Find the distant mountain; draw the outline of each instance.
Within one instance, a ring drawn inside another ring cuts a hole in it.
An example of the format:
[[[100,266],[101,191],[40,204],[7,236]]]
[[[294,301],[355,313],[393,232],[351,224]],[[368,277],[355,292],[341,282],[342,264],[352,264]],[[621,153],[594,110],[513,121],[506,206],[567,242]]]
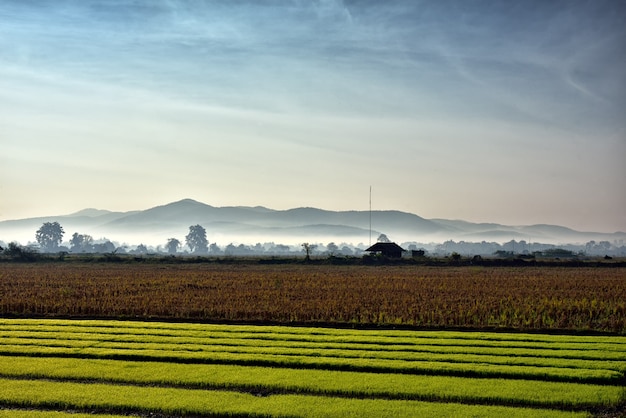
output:
[[[81,216],[94,217],[109,214],[114,212],[112,212],[107,210],[103,210],[92,208],[88,208],[81,210],[72,214],[66,216],[76,217]]]
[[[23,243],[34,241],[35,231],[45,222],[59,221],[65,230],[67,240],[75,232],[92,235],[96,240],[103,237],[122,243],[162,245],[171,237],[183,240],[191,225],[200,224],[206,229],[209,241],[219,244],[269,242],[297,245],[303,242],[369,243],[371,214],[371,235],[373,242],[382,232],[395,242],[441,242],[450,240],[506,242],[512,240],[521,240],[550,243],[582,243],[592,240],[626,240],[626,234],[622,232],[612,234],[576,231],[565,227],[552,225],[511,226],[490,223],[473,223],[459,220],[425,219],[414,214],[398,211],[331,211],[307,207],[284,210],[275,210],[257,206],[216,207],[190,199],[185,199],[141,211],[119,212],[89,208],[69,215],[33,218],[0,222],[0,240],[7,242],[14,240]]]

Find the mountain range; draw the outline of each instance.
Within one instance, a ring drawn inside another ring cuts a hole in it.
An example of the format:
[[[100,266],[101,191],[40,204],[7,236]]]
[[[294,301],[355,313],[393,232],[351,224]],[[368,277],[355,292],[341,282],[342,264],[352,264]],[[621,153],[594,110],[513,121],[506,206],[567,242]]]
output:
[[[303,242],[336,243],[350,243],[356,245],[375,241],[380,234],[384,234],[394,242],[442,242],[448,240],[479,242],[483,241],[506,242],[511,240],[560,244],[569,243],[584,243],[591,240],[612,242],[626,239],[626,233],[583,232],[556,225],[509,226],[492,223],[474,223],[458,220],[426,219],[414,214],[394,210],[376,211],[332,211],[306,207],[283,210],[274,210],[259,206],[216,207],[190,199],[186,199],[141,211],[115,212],[97,209],[86,209],[67,215],[0,221],[0,240],[5,242],[16,241],[23,244],[34,241],[35,231],[45,222],[59,222],[64,228],[66,241],[76,232],[90,235],[95,239],[107,238],[120,243],[158,245],[165,244],[168,238],[176,238],[183,241],[191,225],[201,224],[206,230],[209,242],[216,242],[220,245],[235,243],[253,244],[259,242],[272,242],[291,245],[298,245]]]

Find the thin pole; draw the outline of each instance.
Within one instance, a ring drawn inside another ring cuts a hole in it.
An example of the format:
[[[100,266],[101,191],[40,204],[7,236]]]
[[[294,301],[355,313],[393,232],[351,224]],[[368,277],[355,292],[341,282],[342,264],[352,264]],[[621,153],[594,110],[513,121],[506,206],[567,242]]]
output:
[[[369,197],[369,245],[371,246],[372,226],[372,215],[371,194],[372,188],[370,184]]]

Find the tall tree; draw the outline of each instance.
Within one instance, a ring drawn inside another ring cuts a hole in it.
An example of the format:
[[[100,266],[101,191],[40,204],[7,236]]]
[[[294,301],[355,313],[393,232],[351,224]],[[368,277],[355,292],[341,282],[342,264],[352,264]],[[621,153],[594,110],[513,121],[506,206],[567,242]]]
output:
[[[178,239],[174,238],[169,238],[166,244],[166,248],[168,253],[171,254],[175,254],[181,245],[181,243]]]
[[[57,250],[62,239],[64,231],[61,225],[57,222],[45,222],[36,232],[36,240],[39,244],[43,251],[49,252],[53,252]]]
[[[192,253],[199,254],[204,254],[208,253],[208,241],[206,237],[206,230],[200,225],[194,225],[189,227],[189,232],[185,238],[187,246],[189,247]]]
[[[305,255],[305,260],[308,261],[310,260],[310,256],[313,251],[317,248],[317,245],[308,243],[309,242],[306,242],[301,245],[303,248],[305,252],[306,256]]]
[[[90,235],[74,233],[70,239],[71,249],[72,252],[93,252],[93,239]]]

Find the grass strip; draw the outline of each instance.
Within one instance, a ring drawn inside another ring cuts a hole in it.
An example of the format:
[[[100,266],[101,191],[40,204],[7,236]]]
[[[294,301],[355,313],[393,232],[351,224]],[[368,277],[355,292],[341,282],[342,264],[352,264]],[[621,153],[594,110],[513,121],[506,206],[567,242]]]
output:
[[[585,408],[593,406],[615,406],[624,400],[624,387],[568,383],[497,379],[484,379],[437,376],[382,374],[312,370],[306,370],[220,365],[192,365],[165,363],[151,363],[127,361],[15,357],[0,363],[0,376],[15,378],[80,380],[149,385],[168,385],[197,388],[234,389],[258,393],[302,393],[350,397],[381,397],[393,399],[405,399],[475,403],[567,408]]]
[[[403,417],[426,416],[451,417],[588,417],[588,413],[511,407],[466,405],[455,403],[436,403],[404,400],[352,399],[296,395],[279,395],[261,397],[235,392],[152,387],[119,386],[119,385],[0,379],[0,403],[6,406],[67,408],[126,412],[161,413],[183,415],[255,416],[290,417],[298,416],[317,417],[377,417],[386,416]]]
[[[25,356],[37,356],[144,361],[209,364],[225,364],[287,368],[291,368],[398,373],[413,374],[432,374],[471,377],[497,377],[517,379],[527,379],[606,384],[620,384],[625,376],[620,372],[611,370],[507,365],[480,363],[459,363],[439,361],[416,361],[362,358],[344,358],[313,356],[283,355],[256,353],[210,352],[194,351],[181,351],[173,352],[140,348],[134,349],[78,347],[52,347],[32,345],[14,345],[2,344],[0,348],[0,355]]]

